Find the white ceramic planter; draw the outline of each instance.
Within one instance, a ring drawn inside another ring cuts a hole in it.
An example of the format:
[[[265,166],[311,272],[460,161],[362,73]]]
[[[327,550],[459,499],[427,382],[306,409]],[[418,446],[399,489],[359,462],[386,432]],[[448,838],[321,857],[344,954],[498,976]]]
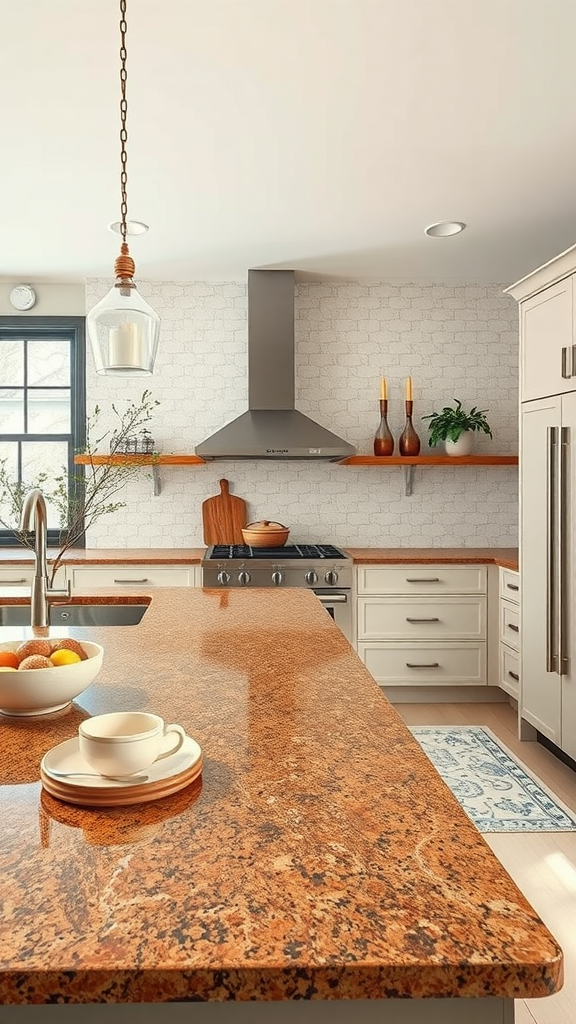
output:
[[[450,456],[459,457],[470,455],[472,453],[474,440],[474,433],[471,431],[465,431],[460,436],[457,441],[451,441],[447,439],[444,443],[446,455]]]

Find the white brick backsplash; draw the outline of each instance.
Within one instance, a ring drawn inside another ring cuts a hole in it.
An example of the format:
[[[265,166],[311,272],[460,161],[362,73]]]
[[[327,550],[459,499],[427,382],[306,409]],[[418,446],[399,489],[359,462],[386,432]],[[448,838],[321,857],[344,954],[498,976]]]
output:
[[[315,282],[296,285],[296,406],[355,445],[361,453],[372,453],[372,438],[378,423],[379,377],[385,373],[389,385],[389,423],[397,439],[402,429],[405,376],[413,375],[416,426],[426,452],[427,425],[419,418],[456,398],[487,410],[495,441],[477,434],[476,452],[516,453],[518,442],[518,341],[516,304],[502,293],[502,285],[488,286],[374,282]],[[228,477],[233,492],[247,499],[249,518],[275,518],[291,527],[291,541],[325,541],[352,546],[509,546],[517,544],[517,472],[515,468],[416,468],[413,496],[405,498],[402,469],[357,468],[312,462],[237,462],[191,467],[161,467],[162,494],[154,498],[150,476],[145,471],[125,487],[126,507],[100,520],[88,533],[90,547],[165,547],[202,546],[201,501],[219,491],[219,478]],[[243,282],[139,282],[139,289],[162,317],[160,348],[154,377],[137,381],[96,376],[88,353],[87,411],[100,404],[104,423],[112,403],[139,397],[145,387],[161,402],[150,426],[160,451],[193,454],[196,443],[247,409],[247,289]],[[89,279],[85,288],[88,310],[108,291],[110,281]]]

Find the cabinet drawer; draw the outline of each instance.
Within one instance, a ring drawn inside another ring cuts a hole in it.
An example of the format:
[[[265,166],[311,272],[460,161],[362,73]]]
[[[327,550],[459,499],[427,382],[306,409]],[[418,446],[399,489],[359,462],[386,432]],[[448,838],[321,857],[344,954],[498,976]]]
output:
[[[503,643],[499,644],[499,684],[502,689],[517,699],[519,698],[520,678],[520,662],[519,653],[513,650]]]
[[[71,574],[73,588],[117,587],[122,586],[142,587],[146,588],[163,586],[167,587],[194,586],[194,566],[182,566],[166,567],[146,565],[117,565],[104,568],[78,568],[70,567],[67,571]]]
[[[500,600],[500,640],[512,647],[518,652],[520,648],[520,621],[519,606],[510,603],[508,600]]]
[[[358,566],[357,587],[359,594],[373,594],[422,595],[431,596],[449,594],[477,594],[486,593],[487,577],[487,566],[416,565],[399,566]]]
[[[428,598],[407,598],[363,597],[358,599],[358,638],[363,639],[413,639],[420,640],[449,638],[453,639],[482,640],[486,638],[486,597],[464,597]]]
[[[358,655],[379,685],[417,686],[422,685],[486,685],[486,643],[427,643],[413,644],[405,642],[385,643],[358,641]]]
[[[500,568],[500,593],[501,597],[506,599],[511,602],[519,603],[520,599],[520,577],[519,573],[509,570]]]
[[[15,566],[13,567],[4,567],[0,568],[0,586],[3,587],[29,586],[34,574],[34,569],[31,567]]]

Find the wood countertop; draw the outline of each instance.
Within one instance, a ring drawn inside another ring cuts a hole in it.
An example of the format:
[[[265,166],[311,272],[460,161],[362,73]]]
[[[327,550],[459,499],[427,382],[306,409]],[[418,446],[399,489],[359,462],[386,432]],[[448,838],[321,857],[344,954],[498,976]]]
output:
[[[99,640],[105,649],[102,673],[68,710],[41,718],[0,720],[0,900],[2,907],[2,940],[0,944],[0,1003],[217,1001],[453,997],[531,998],[555,992],[562,984],[562,954],[555,941],[438,776],[416,741],[313,594],[301,590],[231,591],[163,587],[150,593],[151,603],[139,626],[69,630],[72,635]],[[39,760],[48,749],[74,734],[87,715],[127,709],[149,710],[183,726],[203,747],[203,779],[158,802],[114,809],[84,809],[64,804],[44,792],[39,781]],[[4,629],[0,640],[29,635],[29,631]]]
[[[398,564],[405,563],[434,564],[452,563],[456,564],[493,563],[512,569],[518,570],[518,550],[513,548],[354,548],[344,548],[356,564]],[[127,549],[74,549],[66,554],[63,564],[79,566],[117,564],[165,564],[169,565],[188,564],[200,564],[206,548],[175,549],[171,548],[131,548]],[[22,548],[0,548],[0,565],[33,564],[33,555]],[[53,558],[55,553],[48,550],[48,556]]]

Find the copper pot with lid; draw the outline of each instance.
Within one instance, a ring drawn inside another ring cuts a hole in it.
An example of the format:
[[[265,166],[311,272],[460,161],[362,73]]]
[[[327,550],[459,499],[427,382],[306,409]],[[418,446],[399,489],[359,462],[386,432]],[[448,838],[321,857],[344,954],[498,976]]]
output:
[[[242,534],[245,544],[254,547],[270,548],[283,546],[287,541],[290,531],[288,528],[277,522],[264,520],[251,523],[242,529]]]

